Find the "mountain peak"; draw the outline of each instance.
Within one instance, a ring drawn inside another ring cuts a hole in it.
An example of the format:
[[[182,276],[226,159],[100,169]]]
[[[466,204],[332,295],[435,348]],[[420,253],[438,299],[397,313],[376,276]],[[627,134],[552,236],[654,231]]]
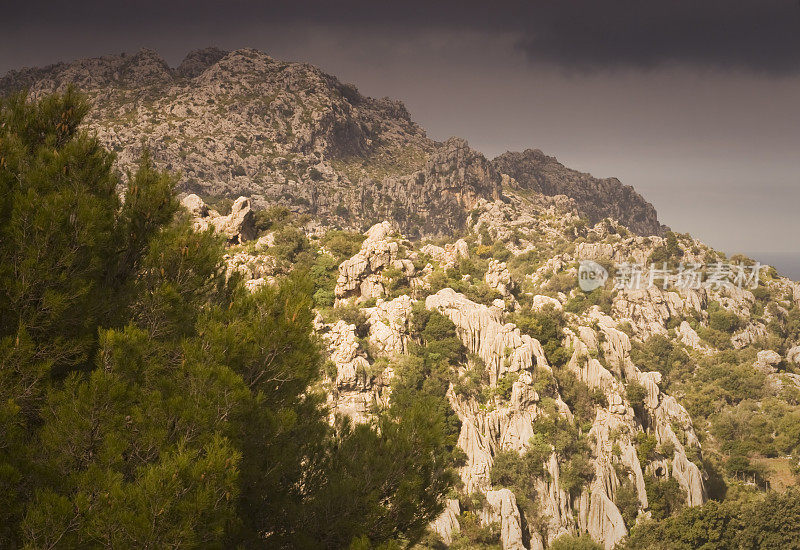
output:
[[[216,47],[209,47],[207,48],[194,50],[188,53],[176,69],[177,74],[183,77],[190,78],[194,78],[226,56],[229,52]]]

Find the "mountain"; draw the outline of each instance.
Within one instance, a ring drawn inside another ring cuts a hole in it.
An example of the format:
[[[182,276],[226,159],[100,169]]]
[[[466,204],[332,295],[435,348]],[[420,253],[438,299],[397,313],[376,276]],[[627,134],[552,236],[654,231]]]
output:
[[[662,235],[667,228],[659,224],[655,208],[647,202],[630,186],[624,186],[617,178],[597,179],[588,174],[569,169],[558,162],[555,157],[547,156],[539,150],[528,149],[522,152],[507,152],[492,161],[497,170],[514,178],[521,189],[534,191],[548,196],[565,195],[573,199],[579,211],[589,218],[590,223],[594,224],[604,218],[613,218],[619,220],[631,230],[642,235]]]
[[[488,159],[457,137],[441,143],[429,139],[399,102],[366,98],[355,89],[307,64],[279,62],[256,50],[224,51],[209,49],[191,53],[175,70],[150,51],[12,72],[0,81],[2,93],[26,87],[36,96],[75,84],[95,103],[85,126],[117,154],[120,169],[132,168],[145,144],[160,167],[181,173],[182,203],[197,230],[214,229],[227,239],[225,266],[253,292],[299,271],[311,275],[315,310],[314,330],[329,359],[317,389],[324,392],[331,413],[364,423],[386,408],[398,387],[437,395],[447,410],[461,459],[451,465],[459,474],[444,509],[416,549],[463,548],[545,549],[564,536],[570,541],[587,536],[606,548],[622,547],[643,534],[663,531],[677,536],[667,518],[696,526],[707,513],[717,519],[721,509],[711,499],[748,510],[795,485],[800,431],[800,285],[765,267],[756,279],[737,285],[737,275],[755,267],[749,257],[727,257],[690,235],[671,232],[658,221],[655,209],[629,186],[575,171],[535,149]],[[594,288],[580,288],[585,265],[607,271]],[[636,264],[669,270],[639,273],[640,286],[631,277]],[[662,547],[679,547],[674,540],[658,540]]]
[[[212,47],[191,53],[173,70],[155,52],[145,49],[133,55],[110,56],[11,72],[0,80],[0,94],[27,88],[34,94],[64,89],[70,84],[89,95],[94,105],[88,123],[106,145],[118,153],[121,169],[132,168],[144,144],[150,148],[159,167],[181,172],[180,189],[211,200],[248,194],[258,208],[278,203],[323,221],[362,230],[382,219],[392,219],[407,235],[453,235],[464,230],[466,217],[478,198],[495,199],[502,194],[502,173],[513,177],[519,187],[548,195],[566,195],[574,200],[576,210],[592,223],[611,216],[638,234],[663,234],[653,207],[632,189],[614,180],[597,180],[566,168],[537,151],[504,154],[491,162],[461,139],[433,142],[413,120],[402,103],[386,98],[378,100],[362,96],[353,85],[343,83],[308,64],[276,61],[264,53],[248,49],[227,52]]]

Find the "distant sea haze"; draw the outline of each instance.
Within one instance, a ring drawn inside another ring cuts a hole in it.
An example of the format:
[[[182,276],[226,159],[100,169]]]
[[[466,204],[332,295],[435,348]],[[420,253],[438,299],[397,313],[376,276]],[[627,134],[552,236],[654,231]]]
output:
[[[789,252],[773,253],[775,252],[755,252],[746,255],[761,263],[775,267],[780,275],[785,276],[796,281],[800,281],[800,252],[793,253]]]

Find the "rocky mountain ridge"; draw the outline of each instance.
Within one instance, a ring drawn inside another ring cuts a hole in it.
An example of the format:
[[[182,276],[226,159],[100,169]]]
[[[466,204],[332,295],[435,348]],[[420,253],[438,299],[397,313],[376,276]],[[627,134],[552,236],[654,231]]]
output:
[[[503,173],[512,178],[505,183],[547,195],[565,195],[573,200],[575,210],[594,224],[603,217],[613,217],[639,234],[663,234],[653,207],[634,191],[615,180],[597,180],[566,168],[537,152],[508,153],[490,161],[459,138],[440,143],[430,140],[398,100],[366,98],[354,88],[308,64],[280,62],[257,50],[245,49],[229,52],[210,48],[191,52],[174,70],[152,50],[56,64],[43,68],[12,71],[0,79],[0,95],[25,88],[36,96],[73,85],[88,95],[94,106],[87,123],[107,147],[117,152],[119,165],[123,170],[133,167],[144,145],[149,148],[158,166],[181,173],[180,190],[213,199],[249,195],[257,208],[280,203],[299,213],[309,213],[324,223],[361,230],[385,218],[394,221],[410,238],[425,235],[452,236],[464,230],[466,217],[478,198],[493,200],[502,194]]]

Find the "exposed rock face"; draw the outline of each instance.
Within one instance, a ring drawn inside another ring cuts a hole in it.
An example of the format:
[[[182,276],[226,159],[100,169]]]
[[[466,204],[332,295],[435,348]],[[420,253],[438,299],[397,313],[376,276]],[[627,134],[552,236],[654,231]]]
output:
[[[457,138],[439,144],[429,139],[398,100],[366,98],[354,88],[308,64],[280,62],[252,48],[227,52],[214,47],[190,52],[175,70],[151,50],[10,72],[0,79],[0,95],[26,88],[35,96],[73,84],[89,96],[94,106],[88,121],[103,143],[118,154],[120,168],[133,168],[145,144],[150,150],[157,166],[181,173],[178,190],[206,197],[250,196],[255,208],[277,203],[324,221],[360,230],[376,219],[392,219],[406,235],[453,235],[466,228],[468,212],[481,200],[493,201],[501,195],[501,172],[510,176],[519,187],[552,196],[564,195],[593,222],[609,215],[640,234],[662,233],[653,207],[627,186],[614,179],[599,180],[567,168],[538,151],[507,153],[491,162]]]
[[[487,501],[490,507],[489,521],[499,521],[501,528],[501,541],[503,550],[525,550],[523,543],[523,539],[522,522],[514,494],[508,488],[486,492]]]
[[[367,374],[368,362],[363,352],[359,348],[354,325],[338,320],[323,337],[329,347],[331,359],[336,367],[336,378],[334,382],[335,392],[330,396],[333,402],[332,412],[348,416],[358,422],[366,422],[369,418],[369,409],[376,399],[371,382]]]
[[[372,227],[367,233],[367,239],[363,242],[360,250],[356,255],[342,263],[339,268],[339,275],[335,289],[335,294],[338,300],[353,297],[364,300],[381,297],[386,293],[380,274],[382,270],[388,267],[395,267],[402,270],[407,275],[413,275],[414,267],[412,261],[399,259],[399,243],[386,240],[391,232],[391,225],[387,222],[383,222]]]
[[[485,281],[489,287],[493,288],[499,292],[505,298],[510,297],[513,283],[510,273],[505,262],[500,262],[494,259],[490,261],[488,269],[484,277]]]
[[[448,499],[447,504],[444,511],[435,521],[431,523],[431,529],[441,537],[443,542],[448,545],[452,543],[454,534],[458,532],[460,528],[458,517],[460,513],[460,507],[458,499]]]
[[[254,239],[256,235],[255,222],[255,217],[248,198],[240,197],[233,203],[230,214],[223,216],[207,207],[200,197],[194,194],[190,194],[182,199],[182,203],[194,217],[194,228],[202,232],[211,226],[218,232],[226,236],[230,244],[238,244]]]
[[[588,533],[596,540],[603,541],[604,546],[607,550],[611,550],[621,540],[628,534],[622,516],[618,509],[611,499],[606,495],[602,488],[596,488],[591,491],[588,524]]]
[[[658,221],[655,208],[641,197],[632,187],[621,184],[616,178],[598,179],[565,167],[554,158],[546,155],[539,150],[528,149],[522,152],[509,152],[499,156],[492,161],[497,170],[512,177],[521,188],[549,195],[565,195],[573,199],[579,211],[593,223],[607,217],[615,219],[633,231],[642,235],[661,235],[666,229]]]
[[[464,139],[450,138],[435,153],[430,156],[423,169],[407,176],[387,178],[381,182],[380,194],[370,195],[369,201],[375,204],[379,215],[389,214],[391,209],[402,231],[411,237],[418,237],[422,235],[446,235],[453,234],[466,227],[467,213],[482,199],[497,199],[501,194],[500,176],[483,155],[470,148]]]
[[[778,353],[772,350],[762,350],[757,353],[757,359],[753,367],[767,374],[769,374],[777,372],[776,366],[781,362],[782,358]]]
[[[696,331],[686,321],[682,321],[679,327],[678,331],[681,342],[694,349],[701,349],[701,344],[700,339]]]
[[[445,245],[444,247],[428,244],[424,245],[420,251],[424,254],[428,255],[442,266],[447,268],[455,266],[457,262],[460,258],[469,258],[469,251],[467,243],[463,239],[459,239],[454,243]]]
[[[654,334],[666,334],[667,320],[687,314],[692,310],[701,311],[706,301],[705,294],[701,291],[690,290],[684,298],[677,292],[662,289],[655,286],[641,289],[622,290],[616,297],[613,305],[615,316],[629,321],[637,335],[644,339]]]
[[[469,351],[478,355],[486,364],[492,385],[496,384],[498,378],[506,372],[516,372],[524,370],[532,370],[536,365],[549,370],[541,343],[527,335],[522,335],[515,325],[500,323],[500,310],[475,303],[451,289],[445,288],[426,299],[426,308],[431,309],[435,308],[452,320],[456,326],[459,335]]]
[[[796,346],[792,348],[787,352],[787,361],[796,365],[800,365],[800,346]]]
[[[409,336],[409,320],[412,308],[412,299],[407,295],[403,295],[391,301],[378,300],[376,307],[372,308],[369,317],[370,330],[369,335],[370,341],[375,347],[376,352],[385,356],[400,355],[407,352]]]

